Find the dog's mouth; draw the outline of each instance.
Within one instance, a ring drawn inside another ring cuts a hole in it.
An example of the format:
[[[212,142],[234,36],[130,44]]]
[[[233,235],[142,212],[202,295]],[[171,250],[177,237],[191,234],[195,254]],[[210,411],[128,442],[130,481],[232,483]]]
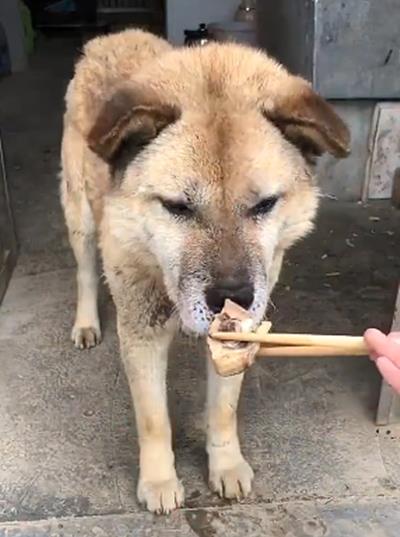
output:
[[[215,315],[208,307],[206,303],[205,298],[200,296],[194,300],[188,300],[183,296],[179,301],[178,308],[183,330],[189,333],[199,335],[204,335],[207,333]]]
[[[216,315],[219,311],[212,310],[207,303],[206,293],[202,290],[196,293],[192,286],[191,293],[181,291],[177,305],[183,331],[200,336],[207,334],[209,330],[210,326]],[[254,297],[251,304],[245,308],[253,319],[256,325],[262,321],[267,307],[269,296],[266,286],[255,286]]]

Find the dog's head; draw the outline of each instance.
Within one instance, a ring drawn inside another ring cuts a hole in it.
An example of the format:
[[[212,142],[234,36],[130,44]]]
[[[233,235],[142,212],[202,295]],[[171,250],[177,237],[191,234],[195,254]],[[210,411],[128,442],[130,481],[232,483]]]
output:
[[[213,314],[222,308],[225,298],[230,298],[248,309],[258,321],[262,318],[275,280],[283,251],[309,231],[317,208],[318,190],[312,171],[314,158],[327,151],[337,157],[346,157],[349,147],[349,132],[333,110],[303,79],[292,76],[264,54],[236,45],[210,45],[202,48],[170,52],[124,87],[117,90],[101,111],[88,137],[89,147],[110,163],[111,169],[122,177],[113,196],[112,209],[116,236],[127,245],[146,253],[161,271],[168,294],[177,307],[184,326],[198,334],[206,331]]]

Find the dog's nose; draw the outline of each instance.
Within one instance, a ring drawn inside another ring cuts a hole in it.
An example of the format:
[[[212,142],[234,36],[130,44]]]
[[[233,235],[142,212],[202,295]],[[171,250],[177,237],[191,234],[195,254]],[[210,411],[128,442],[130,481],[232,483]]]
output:
[[[253,286],[250,282],[227,278],[222,280],[216,281],[214,285],[208,288],[206,292],[206,301],[208,306],[213,313],[217,313],[221,311],[224,305],[226,299],[229,299],[246,309],[250,307],[254,298],[254,290]]]

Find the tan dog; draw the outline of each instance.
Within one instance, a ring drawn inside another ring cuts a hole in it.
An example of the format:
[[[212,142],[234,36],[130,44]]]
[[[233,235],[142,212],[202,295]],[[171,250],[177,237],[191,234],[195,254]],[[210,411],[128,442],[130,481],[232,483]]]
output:
[[[168,347],[178,324],[192,332],[204,335],[214,314],[228,297],[249,309],[257,323],[263,318],[272,289],[278,277],[284,251],[311,229],[319,194],[312,170],[313,158],[327,151],[340,158],[348,154],[349,130],[324,100],[317,96],[303,79],[293,76],[262,52],[233,44],[211,44],[203,48],[173,49],[164,41],[143,32],[129,31],[93,40],[86,47],[67,92],[62,157],[62,199],[71,242],[78,265],[78,306],[72,337],[78,348],[89,347],[100,341],[100,329],[97,309],[96,230],[100,229],[100,244],[105,272],[117,309],[121,353],[134,402],[140,445],[140,473],[137,497],[153,512],[168,512],[184,502],[184,491],[175,471],[165,387]],[[209,476],[211,488],[229,499],[250,493],[253,472],[240,451],[235,414],[243,376],[220,378],[209,368],[207,449],[209,458]]]

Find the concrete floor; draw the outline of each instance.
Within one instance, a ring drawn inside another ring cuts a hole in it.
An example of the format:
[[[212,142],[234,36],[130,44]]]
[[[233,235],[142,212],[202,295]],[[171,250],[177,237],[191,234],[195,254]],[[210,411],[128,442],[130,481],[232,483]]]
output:
[[[248,373],[241,404],[241,430],[244,450],[256,473],[254,493],[246,503],[232,504],[220,501],[207,491],[203,432],[204,360],[200,348],[190,340],[177,341],[171,357],[170,407],[174,425],[178,472],[183,479],[187,496],[186,507],[168,517],[156,518],[139,508],[134,497],[138,457],[133,414],[126,381],[119,362],[113,307],[105,288],[102,294],[103,344],[94,350],[79,353],[68,340],[74,311],[74,271],[58,201],[59,148],[63,91],[71,70],[74,49],[69,41],[53,40],[42,43],[28,71],[0,82],[1,125],[6,145],[10,180],[21,247],[19,262],[0,312],[0,537],[115,537],[142,536],[217,537],[221,536],[322,537],[398,537],[400,524],[400,427],[376,428],[374,420],[380,382],[373,365],[366,358],[281,360],[262,361]],[[277,308],[270,313],[277,330],[359,334],[369,325],[389,328],[400,265],[399,252],[400,214],[383,203],[367,207],[330,201],[323,204],[316,232],[291,252],[274,299]]]

